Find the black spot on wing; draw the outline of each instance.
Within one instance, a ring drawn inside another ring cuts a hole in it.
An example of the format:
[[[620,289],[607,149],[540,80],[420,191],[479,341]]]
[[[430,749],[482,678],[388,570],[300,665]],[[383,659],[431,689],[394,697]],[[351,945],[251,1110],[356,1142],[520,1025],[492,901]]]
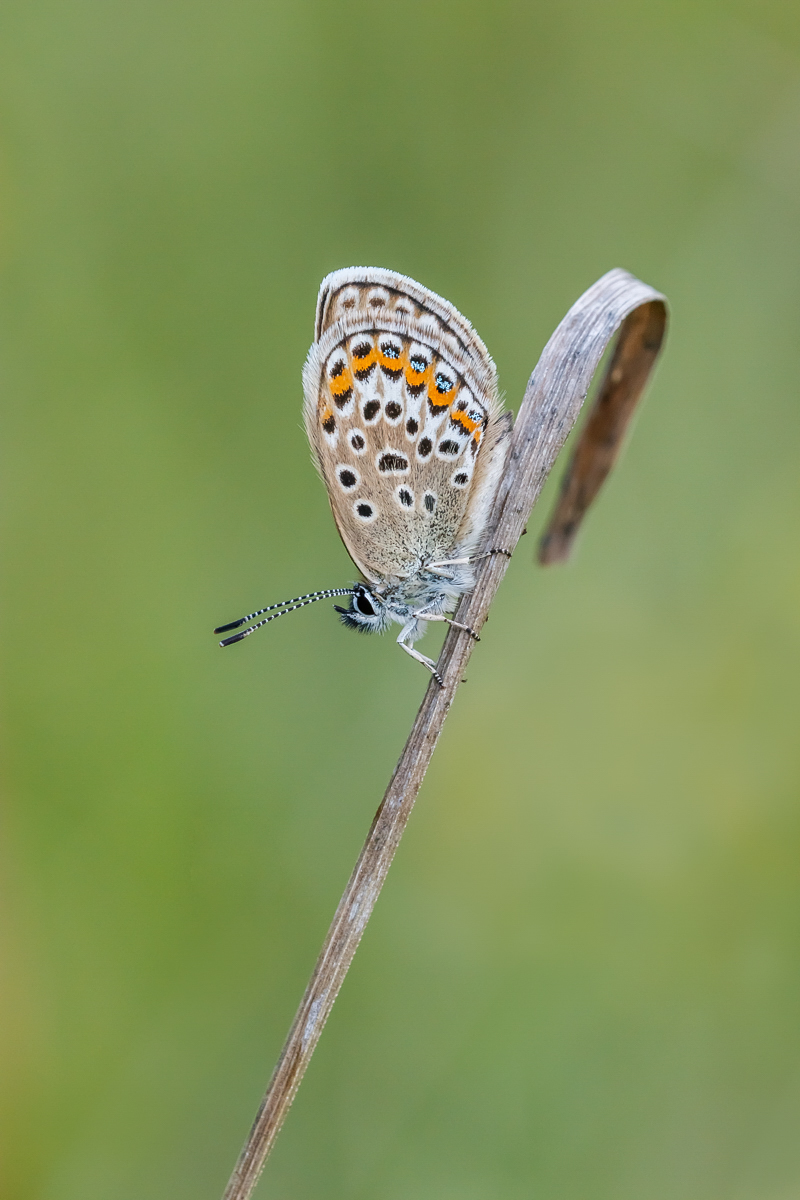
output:
[[[383,473],[407,470],[409,465],[407,458],[397,452],[391,451],[387,451],[381,455],[378,461],[378,469]]]

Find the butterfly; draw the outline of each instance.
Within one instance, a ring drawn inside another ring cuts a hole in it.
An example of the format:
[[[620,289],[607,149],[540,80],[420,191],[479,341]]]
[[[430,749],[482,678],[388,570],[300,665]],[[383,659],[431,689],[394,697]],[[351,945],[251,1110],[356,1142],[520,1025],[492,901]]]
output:
[[[482,340],[464,317],[446,300],[404,275],[382,268],[354,267],[332,272],[321,283],[316,309],[315,336],[303,370],[304,419],[314,461],[325,485],[336,527],[362,579],[349,587],[320,590],[265,608],[213,631],[222,634],[270,613],[249,628],[219,643],[224,646],[236,643],[276,617],[327,597],[350,596],[348,607],[334,606],[345,626],[366,633],[382,633],[395,623],[402,627],[396,642],[441,681],[434,662],[413,648],[431,621],[458,625],[450,617],[460,597],[474,587],[477,558],[506,459],[512,420],[499,399],[495,366]]]

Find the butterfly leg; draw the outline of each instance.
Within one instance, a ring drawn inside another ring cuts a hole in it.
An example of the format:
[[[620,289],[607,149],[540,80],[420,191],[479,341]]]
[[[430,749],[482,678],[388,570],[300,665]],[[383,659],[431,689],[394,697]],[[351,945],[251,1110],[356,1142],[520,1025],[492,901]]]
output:
[[[510,559],[513,553],[507,549],[501,548],[493,548],[484,554],[455,559],[437,561],[427,565],[426,569],[435,574],[443,574],[438,568],[460,565],[466,565],[481,561],[496,554],[501,554]]]
[[[397,639],[397,644],[414,659],[426,667],[440,686],[444,686],[443,681],[436,668],[436,664],[429,658],[423,655],[414,649],[412,645],[408,644],[404,639],[414,627],[417,621],[414,622],[404,627]]]
[[[430,569],[456,565],[469,564],[476,560],[471,557],[463,557],[460,558],[436,561],[427,565],[426,569],[430,570]]]
[[[476,641],[480,641],[480,637],[471,627],[453,620],[445,615],[437,614],[432,614],[425,612],[414,613],[415,618],[427,621],[432,621],[445,622],[454,627],[465,631]]]
[[[498,554],[503,555],[509,559],[512,557],[512,551],[504,548],[493,548],[485,553],[477,556],[467,561],[474,562],[481,561],[486,558]]]

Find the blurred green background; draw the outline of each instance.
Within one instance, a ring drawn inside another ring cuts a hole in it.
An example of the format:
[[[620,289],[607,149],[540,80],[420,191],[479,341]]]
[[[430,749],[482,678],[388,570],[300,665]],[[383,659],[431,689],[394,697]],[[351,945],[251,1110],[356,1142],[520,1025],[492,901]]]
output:
[[[300,428],[301,376],[321,276],[337,267],[365,262],[400,269],[451,299],[475,324],[495,356],[510,406],[516,406],[543,344],[570,304],[606,269],[622,265],[669,294],[673,317],[666,351],[622,462],[590,515],[573,564],[546,572],[532,566],[533,535],[514,560],[461,690],[387,886],[258,1192],[298,1200],[789,1200],[800,1195],[800,738],[800,476],[800,9],[786,0],[367,2],[7,0],[0,14],[4,554],[1,1078],[2,1200],[215,1200],[223,1191],[327,927],[428,679],[387,640],[355,638],[323,603],[223,654],[210,627],[261,604],[353,578]],[[553,480],[530,528],[540,528],[554,494]]]

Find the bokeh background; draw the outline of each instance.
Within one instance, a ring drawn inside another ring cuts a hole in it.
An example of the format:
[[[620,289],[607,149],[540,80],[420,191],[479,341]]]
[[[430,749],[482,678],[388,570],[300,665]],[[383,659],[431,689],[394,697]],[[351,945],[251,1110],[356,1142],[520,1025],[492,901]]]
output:
[[[365,262],[400,269],[448,297],[474,322],[494,354],[512,408],[549,334],[577,296],[611,266],[624,266],[669,295],[673,317],[666,351],[623,459],[591,514],[570,567],[535,569],[533,535],[514,559],[454,709],[386,888],[258,1193],[313,1200],[792,1200],[800,1194],[800,738],[800,404],[800,9],[784,0],[409,0],[401,4],[271,0],[5,0],[0,17],[4,578],[3,682],[1,1193],[4,1200],[210,1200],[221,1195],[334,909],[428,679],[387,640],[354,637],[322,603],[223,654],[209,630],[257,605],[353,578],[300,430],[301,376],[321,276],[339,266]],[[540,529],[557,485],[554,479],[530,526]]]

